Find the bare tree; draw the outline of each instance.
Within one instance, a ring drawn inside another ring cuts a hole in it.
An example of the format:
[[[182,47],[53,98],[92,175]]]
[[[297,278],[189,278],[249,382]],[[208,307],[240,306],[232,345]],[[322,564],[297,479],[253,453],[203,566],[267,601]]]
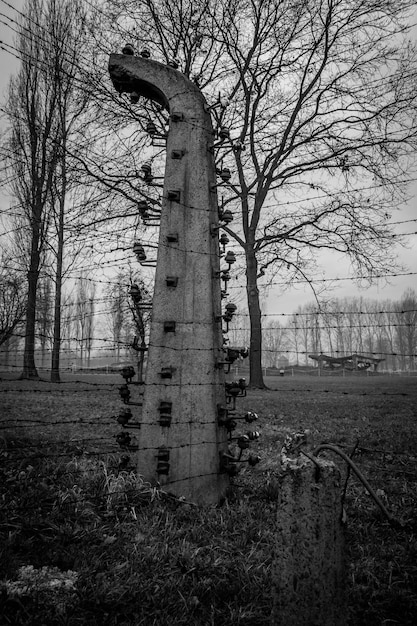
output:
[[[228,336],[230,345],[237,346],[248,346],[250,342],[250,328],[248,315],[242,314],[237,314],[232,321],[229,326],[229,331]]]
[[[21,216],[29,226],[28,255],[29,259],[27,271],[28,281],[27,293],[25,343],[22,378],[38,378],[35,362],[35,340],[36,304],[39,274],[50,221],[50,193],[59,152],[59,122],[57,112],[57,88],[50,62],[50,53],[39,32],[40,28],[48,32],[48,22],[45,16],[43,0],[33,0],[25,5],[25,16],[21,22],[17,44],[22,64],[17,75],[11,79],[7,104],[7,119],[10,126],[6,142],[9,154],[8,160],[11,180],[11,191],[19,202],[21,209]]]
[[[26,305],[23,288],[24,282],[20,274],[14,271],[9,255],[4,250],[1,254],[0,269],[0,346],[7,343],[11,338],[16,330],[23,322],[26,310]]]
[[[295,355],[296,365],[299,366],[299,360],[301,337],[301,332],[298,315],[294,314],[291,318],[288,327],[288,334],[289,342],[292,351]]]
[[[74,160],[68,155],[68,146],[78,141],[82,145],[80,138],[80,126],[83,114],[91,98],[91,91],[85,83],[80,82],[80,71],[86,39],[85,23],[86,17],[79,0],[69,3],[64,0],[48,0],[49,30],[49,44],[51,48],[55,82],[57,86],[57,105],[60,134],[59,138],[60,148],[51,194],[56,235],[56,244],[54,251],[56,259],[55,280],[54,329],[51,370],[51,381],[60,382],[59,366],[60,362],[62,285],[64,272],[63,258],[64,254],[66,215],[68,211],[68,196],[74,186],[80,184],[74,172]],[[88,360],[90,356],[91,345],[87,344]]]
[[[137,354],[137,368],[138,366],[137,378],[139,383],[143,382],[144,365],[146,352],[148,347],[147,344],[151,315],[151,305],[152,299],[151,290],[145,284],[143,280],[139,279],[132,283],[129,294],[131,297],[129,304],[130,311],[131,311],[136,333],[131,344],[133,349]]]
[[[417,294],[413,289],[408,289],[403,295],[401,299],[396,306],[397,313],[396,316],[396,342],[400,353],[401,365],[403,369],[415,370],[416,365],[417,343]]]
[[[92,94],[91,81],[87,81],[84,52],[86,43],[86,18],[81,0],[69,3],[64,0],[36,0],[26,3],[20,23],[17,43],[21,64],[18,74],[11,79],[7,107],[9,130],[7,140],[10,188],[20,204],[19,219],[24,221],[29,228],[27,242],[28,270],[28,294],[23,372],[23,378],[37,378],[34,354],[35,342],[36,295],[42,263],[46,253],[56,261],[54,274],[55,284],[54,330],[51,379],[59,382],[59,369],[61,294],[63,273],[64,224],[68,193],[77,182],[69,155],[69,150],[81,152],[85,147],[84,142],[79,141],[80,119]]]
[[[383,352],[387,352],[387,362],[390,369],[396,370],[399,366],[396,351],[395,336],[396,338],[396,322],[397,316],[395,312],[395,306],[394,302],[390,300],[386,300],[381,305],[381,311],[384,311],[380,317],[383,328],[382,339],[384,348]]]
[[[53,319],[53,298],[52,283],[51,279],[46,276],[39,279],[37,292],[36,313],[36,328],[39,341],[41,357],[41,367],[45,368],[45,363],[47,348],[51,343],[52,339]]]
[[[93,336],[94,330],[95,308],[95,285],[93,282],[89,291],[88,300],[88,315],[86,319],[86,346],[87,366],[90,367],[91,361],[91,352],[92,350],[94,337]]]
[[[127,300],[127,287],[124,283],[124,274],[119,272],[114,283],[107,286],[105,293],[106,299],[108,303],[107,308],[107,321],[112,334],[112,339],[114,346],[114,351],[116,359],[120,359],[122,340],[122,335],[123,329],[126,324],[126,320],[129,310]]]
[[[393,271],[392,239],[388,220],[392,206],[404,199],[404,179],[416,138],[416,93],[412,86],[416,65],[415,49],[407,39],[407,20],[414,4],[413,0],[239,0],[172,3],[168,0],[111,0],[111,20],[130,30],[139,48],[146,47],[163,63],[179,58],[179,68],[202,88],[211,106],[221,139],[216,153],[220,169],[228,167],[233,174],[224,189],[223,206],[231,208],[236,218],[232,226],[224,227],[242,249],[241,259],[246,271],[246,287],[251,328],[250,376],[252,386],[263,387],[261,362],[262,344],[259,279],[267,280],[278,272],[286,283],[301,277],[314,283],[317,253],[323,249],[334,249],[349,258],[355,270],[372,278],[376,273]],[[140,122],[150,114],[139,103],[135,119]],[[140,21],[140,34],[132,27]]]
[[[270,321],[263,327],[263,345],[264,349],[263,364],[265,366],[274,367],[278,367],[281,355],[287,348],[287,329],[275,321]]]
[[[334,298],[318,311],[315,303],[310,303],[298,308],[287,326],[288,336],[293,338],[293,346],[296,353],[300,351],[305,354],[322,352],[328,355],[338,357],[357,354],[382,358],[381,369],[394,369],[398,366],[405,370],[414,369],[417,350],[417,299],[414,290],[408,288],[399,301],[380,301],[361,298]],[[319,337],[321,344],[316,343]]]
[[[86,356],[88,365],[91,355],[92,341],[92,334],[94,322],[95,302],[95,284],[89,280],[85,275],[81,275],[77,281],[77,288],[75,306],[75,332],[77,343],[77,351],[79,347],[80,363],[81,367],[84,366]]]
[[[317,352],[318,347],[316,342],[314,342],[314,334],[312,331],[315,326],[314,318],[316,310],[314,303],[310,303],[298,307],[294,315],[290,325],[293,342],[297,357],[297,366],[299,363],[299,353],[303,354],[305,366],[309,364],[308,355],[309,352]]]
[[[73,360],[76,355],[76,351],[73,347],[76,333],[76,313],[75,315],[76,307],[75,302],[71,296],[67,296],[63,301],[61,305],[61,344],[60,348],[65,351],[67,363],[67,365],[73,364]]]

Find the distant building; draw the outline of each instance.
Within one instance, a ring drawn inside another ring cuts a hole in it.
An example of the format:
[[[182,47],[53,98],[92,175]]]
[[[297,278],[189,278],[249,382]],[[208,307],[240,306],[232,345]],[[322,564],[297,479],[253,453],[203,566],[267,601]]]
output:
[[[277,368],[280,369],[284,369],[288,368],[289,364],[289,360],[288,358],[284,356],[280,356],[277,360]]]
[[[333,369],[337,369],[341,368],[346,370],[357,371],[363,371],[373,367],[373,371],[376,373],[379,363],[386,359],[376,358],[369,356],[357,354],[348,355],[343,357],[334,357],[322,354],[310,354],[308,357],[318,362],[318,368]]]

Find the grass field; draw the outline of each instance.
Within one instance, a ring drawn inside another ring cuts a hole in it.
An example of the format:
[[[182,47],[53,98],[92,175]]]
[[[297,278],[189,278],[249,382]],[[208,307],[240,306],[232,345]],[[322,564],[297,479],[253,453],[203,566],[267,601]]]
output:
[[[252,447],[263,459],[255,468],[243,470],[234,480],[226,501],[219,508],[201,508],[178,502],[141,482],[132,469],[117,471],[121,452],[114,437],[120,430],[111,418],[122,406],[117,389],[123,381],[119,375],[67,375],[62,384],[13,380],[11,375],[0,374],[0,469],[1,491],[0,537],[1,624],[110,626],[169,625],[260,626],[269,624],[272,604],[270,576],[279,483],[279,452],[286,434],[302,430],[309,430],[308,450],[323,442],[334,442],[349,454],[355,449],[354,459],[399,525],[390,525],[358,479],[349,477],[346,492],[346,542],[349,625],[416,625],[417,619],[417,379],[385,377],[315,378],[311,377],[269,378],[270,391],[249,391],[247,397],[239,400],[239,409],[257,411],[261,439]],[[132,385],[132,401],[139,401],[139,388]],[[340,458],[334,459],[346,478],[346,468]],[[140,407],[132,406],[134,416],[139,416]]]

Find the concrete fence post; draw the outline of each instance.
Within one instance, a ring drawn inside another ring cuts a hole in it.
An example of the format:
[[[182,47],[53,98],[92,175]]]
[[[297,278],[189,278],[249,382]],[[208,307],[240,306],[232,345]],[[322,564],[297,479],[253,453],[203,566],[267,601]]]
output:
[[[303,456],[284,462],[278,501],[275,555],[273,567],[273,608],[271,624],[277,626],[345,626],[346,620],[343,536],[340,473],[333,463],[317,458],[317,465]]]
[[[166,139],[166,165],[162,195],[158,252],[141,427],[138,433],[138,472],[150,483],[160,485],[174,495],[202,504],[216,504],[224,494],[229,483],[228,475],[221,472],[219,452],[227,452],[227,430],[219,425],[219,409],[226,404],[222,324],[219,231],[219,214],[217,198],[217,181],[214,157],[214,135],[209,109],[199,88],[179,71],[150,59],[128,55],[111,54],[109,64],[110,76],[117,90],[155,101],[169,112],[169,129]]]

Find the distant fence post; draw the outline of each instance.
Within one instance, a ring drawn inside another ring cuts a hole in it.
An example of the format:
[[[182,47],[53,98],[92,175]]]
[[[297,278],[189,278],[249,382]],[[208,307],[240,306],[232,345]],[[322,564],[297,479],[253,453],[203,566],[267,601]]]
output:
[[[340,481],[340,473],[333,463],[320,459],[315,463],[306,458],[288,459],[284,466],[278,502],[275,556],[273,567],[273,601],[272,626],[344,626],[346,622],[344,583],[343,529],[341,519],[342,511]]]

